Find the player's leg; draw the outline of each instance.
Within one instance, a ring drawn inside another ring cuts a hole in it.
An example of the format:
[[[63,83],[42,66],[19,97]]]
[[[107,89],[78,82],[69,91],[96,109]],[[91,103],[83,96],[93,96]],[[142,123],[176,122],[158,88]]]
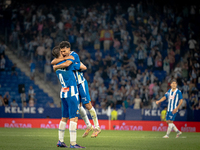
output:
[[[77,124],[79,112],[79,107],[78,109],[79,101],[78,91],[77,87],[73,87],[73,89],[71,86],[69,93],[67,101],[68,102],[69,110],[69,116],[70,122],[69,126],[70,140],[70,148],[86,148],[81,146],[80,146],[76,143],[77,135]],[[76,93],[78,94],[75,94]]]
[[[69,116],[68,110],[68,106],[67,102],[65,98],[63,98],[61,99],[62,111],[62,118],[59,124],[59,129],[58,134],[59,140],[57,144],[57,147],[67,147],[65,143],[64,142],[64,136],[66,124]]]
[[[167,134],[162,138],[169,138],[169,135],[172,130],[173,129],[177,134],[176,138],[177,136],[177,138],[183,133],[179,131],[176,127],[173,122],[175,119],[177,113],[173,114],[171,113],[173,112],[167,112],[166,119],[168,121],[166,121],[168,124]]]
[[[84,101],[84,104],[89,102],[88,101],[87,99],[85,87],[82,86],[85,84],[81,85],[83,84],[79,84],[78,87],[80,98],[81,105],[80,106],[79,110],[81,117],[84,121],[87,127],[83,135],[82,136],[82,137],[86,137],[89,133],[89,132],[93,130],[93,127],[91,123],[90,122],[85,110],[82,105]]]
[[[176,138],[178,138],[182,133],[182,132],[178,130],[178,129],[172,121],[172,129],[177,133]],[[172,120],[174,121],[175,119],[175,117],[177,113],[176,112],[173,116]]]
[[[84,121],[87,127],[87,128],[91,128],[92,125],[91,124],[85,110],[82,105],[82,103],[80,103],[79,112],[81,117]]]
[[[95,128],[91,136],[92,137],[97,137],[98,135],[101,131],[101,129],[100,129],[98,120],[96,112],[90,101],[88,102],[90,103],[85,104],[85,107],[89,110],[91,117],[92,117]]]
[[[83,103],[90,113],[91,117],[92,117],[95,128],[93,134],[92,133],[91,137],[95,137],[99,135],[98,134],[102,131],[101,130],[99,126],[98,118],[96,112],[91,103],[91,101],[89,91],[88,84],[86,80],[81,84],[79,85],[80,87],[79,86],[79,91],[81,99],[82,104]],[[84,134],[83,133],[83,137],[86,137],[88,135],[91,130],[91,128],[87,128]]]
[[[83,96],[84,100],[82,98],[82,102],[88,110],[89,111],[94,123],[95,128],[99,128],[99,124],[97,115],[95,110],[91,103],[91,100],[89,92],[88,84],[86,80],[81,84],[84,90],[85,94],[85,96]]]

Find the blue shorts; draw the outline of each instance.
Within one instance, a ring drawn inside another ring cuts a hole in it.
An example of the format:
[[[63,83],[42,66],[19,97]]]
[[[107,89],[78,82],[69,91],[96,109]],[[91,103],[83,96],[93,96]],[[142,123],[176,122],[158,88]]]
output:
[[[166,122],[167,120],[174,121],[177,113],[173,114],[172,112],[168,112],[167,110],[166,118]]]
[[[78,85],[79,96],[80,98],[80,103],[81,101],[83,105],[87,104],[91,101],[89,91],[88,84],[86,80],[85,81]]]
[[[79,99],[78,90],[75,91],[77,91],[76,94],[77,92],[76,96],[75,93],[72,95],[70,94],[74,93],[70,90],[72,89],[70,87],[68,92],[64,92],[62,93],[66,93],[67,97],[66,95],[67,98],[61,98],[61,105],[62,113],[62,117],[67,118],[69,117],[69,119],[74,118],[79,116]]]

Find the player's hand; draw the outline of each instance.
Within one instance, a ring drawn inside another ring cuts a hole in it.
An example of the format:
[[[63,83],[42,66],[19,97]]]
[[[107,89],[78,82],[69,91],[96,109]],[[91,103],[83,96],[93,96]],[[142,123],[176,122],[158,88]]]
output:
[[[156,101],[157,106],[159,103],[159,101]]]
[[[175,108],[172,112],[172,114],[175,114],[177,112],[177,108]]]
[[[53,65],[53,70],[56,71],[57,70],[56,65]]]

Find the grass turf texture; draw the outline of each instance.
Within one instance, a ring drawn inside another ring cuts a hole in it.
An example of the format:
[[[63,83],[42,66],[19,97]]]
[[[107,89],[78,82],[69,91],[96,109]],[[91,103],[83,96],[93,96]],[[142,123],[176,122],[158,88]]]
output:
[[[181,150],[185,149],[190,150],[195,150],[200,149],[200,146],[199,142],[200,138],[200,133],[183,133],[177,140],[175,137],[176,133],[172,132],[169,139],[164,139],[161,137],[165,135],[165,132],[159,132],[137,131],[113,131],[103,130],[101,134],[96,138],[91,138],[90,136],[92,133],[85,138],[82,138],[82,134],[84,133],[84,130],[78,130],[77,135],[78,135],[77,139],[77,143],[89,150],[129,150],[127,149],[134,150],[162,150],[177,149]],[[33,129],[11,128],[0,128],[0,150],[56,150],[61,149],[56,146],[58,139],[58,129]],[[65,141],[66,145],[69,145],[69,132],[67,129],[65,132]]]

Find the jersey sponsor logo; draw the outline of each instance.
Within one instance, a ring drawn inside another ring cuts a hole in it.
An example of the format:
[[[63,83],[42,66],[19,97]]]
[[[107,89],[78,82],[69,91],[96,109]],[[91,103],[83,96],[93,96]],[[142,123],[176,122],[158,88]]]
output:
[[[69,87],[66,88],[62,87],[61,90],[61,92],[68,92],[69,91]]]
[[[83,98],[82,99],[82,100],[87,101],[86,97],[85,97]]]
[[[4,127],[9,128],[32,128],[32,124],[28,123],[18,123],[14,120],[13,119],[11,123],[6,123],[5,122]]]
[[[175,96],[171,96],[168,98],[173,99],[175,98]]]

